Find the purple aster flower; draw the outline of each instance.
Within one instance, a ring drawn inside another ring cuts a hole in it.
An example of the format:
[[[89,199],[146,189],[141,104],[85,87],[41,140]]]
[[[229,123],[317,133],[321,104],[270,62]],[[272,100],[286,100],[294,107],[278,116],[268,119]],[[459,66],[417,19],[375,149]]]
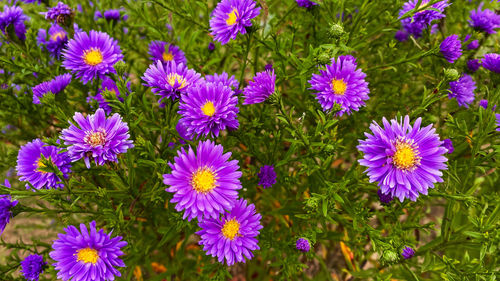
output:
[[[45,144],[40,139],[36,139],[20,147],[17,159],[17,173],[20,181],[27,181],[36,189],[45,189],[60,188],[65,187],[61,180],[55,173],[47,171],[47,166],[43,159],[44,158],[63,174],[64,178],[68,178],[71,171],[70,159],[67,153],[55,146]],[[28,184],[25,187],[30,188]]]
[[[106,115],[108,115],[112,113],[112,109],[108,102],[105,100],[101,93],[98,93],[94,96],[92,96],[89,92],[89,96],[86,99],[87,103],[89,104],[92,109],[96,109],[101,108],[105,111]]]
[[[260,168],[260,172],[258,174],[259,180],[260,178],[259,185],[263,186],[263,188],[268,188],[272,186],[272,185],[276,183],[276,178],[277,176],[272,165],[265,165]]]
[[[484,108],[485,109],[487,109],[488,105],[488,100],[484,99],[482,99],[481,101],[480,99],[479,106],[480,106]]]
[[[183,144],[185,143],[184,140],[190,141],[193,140],[193,135],[189,134],[188,131],[187,127],[188,125],[184,123],[184,120],[180,119],[176,126],[176,130],[181,138],[183,138],[179,141]]]
[[[467,61],[467,66],[470,71],[473,72],[477,71],[481,65],[481,64],[478,59],[472,59]]]
[[[103,14],[105,19],[109,21],[113,20],[115,21],[119,21],[121,19],[120,10],[116,9],[111,9],[109,10],[105,10]]]
[[[45,15],[45,19],[50,20],[52,20],[60,24],[64,24],[65,23],[67,18],[71,17],[73,14],[73,10],[67,5],[61,2],[58,2],[56,6],[49,9],[46,13],[41,13]]]
[[[485,54],[483,59],[482,60],[482,65],[484,68],[489,70],[493,72],[500,73],[500,54],[492,53],[487,53],[489,54]]]
[[[21,263],[22,270],[21,271],[25,279],[29,281],[38,281],[39,279],[39,275],[43,273],[45,265],[47,264],[43,259],[42,255],[32,254],[25,258]]]
[[[119,90],[114,80],[106,76],[102,79],[101,83],[101,87],[98,89],[97,94],[101,94],[107,91],[115,94],[119,101],[124,102],[124,98],[129,94],[126,92],[122,95]],[[130,80],[127,84],[127,88],[130,93]]]
[[[478,30],[484,31],[489,34],[494,34],[497,32],[494,30],[500,27],[500,16],[493,11],[488,9],[482,10],[483,3],[481,3],[477,9],[470,12],[470,17],[469,21],[470,26]]]
[[[271,63],[267,64],[266,64],[264,68],[266,71],[272,71],[273,69],[273,64]]]
[[[246,27],[250,27],[252,25],[251,20],[260,14],[260,7],[256,7],[256,2],[252,0],[223,0],[218,3],[212,13],[212,17],[210,20],[210,27],[211,33],[214,37],[214,40],[219,41],[223,45],[229,42],[230,39],[235,40],[238,33],[246,34]]]
[[[39,45],[44,45],[51,55],[56,58],[60,58],[62,50],[65,48],[68,41],[67,32],[63,28],[56,24],[53,24],[49,29],[48,33],[49,37],[47,41],[47,31],[44,29],[40,29],[37,37],[37,41]]]
[[[364,101],[369,99],[368,95],[370,91],[368,87],[368,82],[365,81],[366,74],[361,71],[361,69],[357,69],[356,59],[349,55],[347,56],[340,56],[336,59],[332,59],[332,63],[326,66],[326,70],[320,70],[320,74],[313,74],[311,80],[308,81],[312,87],[308,89],[319,91],[315,93],[317,99],[324,111],[329,111],[333,108],[335,104],[339,104],[342,108],[336,115],[341,116],[345,113],[350,114],[353,110],[358,111],[360,107],[365,105]]]
[[[229,87],[234,90],[238,88],[239,84],[239,83],[236,78],[232,74],[229,78],[229,74],[225,72],[221,74],[214,73],[213,75],[207,75],[205,76],[205,80],[206,82],[215,83],[221,83],[224,85]]]
[[[62,65],[67,69],[75,73],[76,77],[81,79],[84,84],[87,84],[88,82],[98,78],[102,78],[109,73],[116,73],[113,65],[123,58],[118,42],[105,33],[92,30],[88,34],[85,32],[80,32],[75,34],[74,38],[69,41],[67,47],[63,52],[64,61]]]
[[[63,230],[67,233],[58,233],[58,239],[53,242],[52,247],[53,250],[49,254],[52,259],[57,262],[54,264],[58,279],[75,281],[87,281],[100,280],[102,281],[115,280],[115,276],[120,277],[121,273],[115,267],[125,267],[124,262],[118,257],[124,254],[120,249],[126,246],[127,242],[122,240],[121,236],[111,238],[111,234],[106,234],[103,229],[97,230],[95,220],[89,224],[89,229],[82,223],[79,230],[74,226],[69,226]]]
[[[208,50],[211,52],[215,50],[215,44],[212,42],[211,41],[208,45]]]
[[[407,31],[403,29],[402,30],[398,30],[395,34],[395,39],[401,42],[403,42],[407,40],[408,40],[409,35]]]
[[[439,25],[437,24],[433,24],[431,27],[431,34],[436,34],[439,30]]]
[[[445,147],[446,148],[448,152],[446,153],[451,154],[454,150],[453,144],[451,140],[452,139],[445,139],[443,142],[443,147]]]
[[[472,41],[467,45],[467,49],[469,50],[473,50],[478,48],[479,46],[479,42],[478,40],[474,40]]]
[[[102,12],[98,10],[97,9],[94,13],[94,21],[97,21],[98,19],[103,18]]]
[[[217,219],[224,210],[231,210],[238,196],[237,190],[242,188],[239,178],[243,175],[239,170],[238,160],[228,161],[231,155],[230,152],[223,154],[223,149],[222,145],[215,145],[212,141],[209,140],[199,143],[195,153],[190,146],[187,152],[182,148],[177,152],[178,156],[174,158],[174,163],[168,163],[172,170],[170,174],[163,174],[163,182],[170,187],[165,190],[168,192],[174,193],[173,198],[170,202],[177,203],[175,207],[177,211],[185,210],[183,217],[189,220],[196,217],[200,222],[203,217],[210,217]]]
[[[28,4],[37,3],[39,5],[41,4],[41,0],[20,0],[20,1],[25,3]]]
[[[441,19],[445,17],[444,12],[443,14],[445,8],[450,5],[447,0],[436,3],[430,6],[426,9],[422,11],[416,12],[413,16],[402,19],[401,22],[403,27],[408,33],[413,35],[415,38],[419,38],[422,34],[422,31],[430,25],[432,21]],[[401,18],[408,12],[416,8],[420,8],[426,6],[430,0],[422,0],[419,7],[415,7],[419,2],[419,0],[411,0],[405,3],[402,8],[399,12],[399,17]]]
[[[318,4],[312,1],[308,0],[296,0],[297,5],[304,8],[310,8],[316,5],[318,5]]]
[[[366,172],[370,178],[370,182],[377,182],[383,194],[390,194],[394,197],[398,197],[401,202],[407,197],[415,202],[420,193],[426,195],[429,187],[433,188],[435,182],[442,182],[442,170],[447,168],[446,162],[447,158],[442,155],[447,152],[431,124],[425,128],[420,127],[422,119],[418,118],[412,127],[408,116],[404,117],[404,122],[393,119],[390,124],[384,116],[383,121],[384,129],[374,122],[369,126],[373,134],[365,133],[367,140],[360,140],[360,144],[357,148],[364,153],[364,158],[359,160],[360,164],[368,168]]]
[[[260,103],[264,102],[269,96],[273,94],[275,90],[275,86],[276,76],[273,69],[272,71],[265,71],[257,73],[245,88],[243,92],[245,99],[243,103],[244,105]]]
[[[402,252],[402,257],[403,255],[404,259],[409,259],[414,256],[415,252],[414,251],[411,247],[405,246],[405,247]]]
[[[388,204],[393,201],[394,197],[391,194],[391,193],[384,194],[381,189],[378,189],[377,194],[381,203],[384,204]]]
[[[94,158],[95,165],[104,165],[104,163],[109,161],[114,162],[118,162],[117,156],[121,153],[125,153],[128,149],[133,148],[132,140],[129,140],[129,130],[127,123],[123,122],[121,116],[115,112],[111,117],[106,118],[104,110],[99,108],[94,115],[90,115],[85,118],[81,113],[77,112],[73,118],[78,126],[76,126],[70,122],[70,127],[62,131],[61,139],[64,140],[64,144],[69,146],[68,151],[73,162],[83,158],[87,168],[90,168],[90,157]]]
[[[238,102],[237,96],[233,95],[231,88],[221,83],[200,83],[196,86],[190,88],[187,92],[181,95],[178,113],[182,116],[181,120],[186,126],[188,135],[206,136],[211,135],[217,137],[221,131],[227,128],[231,130],[235,130],[239,127],[239,123],[237,117],[239,110],[237,106]]]
[[[71,74],[66,73],[62,75],[57,76],[52,80],[43,82],[32,88],[33,96],[33,104],[40,104],[40,100],[45,94],[49,93],[57,94],[66,88],[70,83],[72,78]]]
[[[309,252],[310,248],[310,243],[308,239],[304,238],[299,238],[296,242],[296,249],[301,251],[302,252]]]
[[[496,131],[500,131],[500,114],[495,114],[496,119],[497,123],[497,127]]]
[[[183,51],[178,47],[172,44],[167,43],[162,41],[152,41],[149,46],[149,55],[151,55],[151,59],[154,63],[158,60],[162,61],[163,63],[167,63],[173,61],[177,64],[181,64],[187,65],[187,60]]]
[[[453,34],[444,39],[442,43],[440,45],[440,51],[446,60],[450,63],[454,63],[462,54],[461,46],[461,42],[458,38],[458,35]]]
[[[448,95],[449,99],[456,98],[459,105],[468,108],[468,105],[474,101],[474,91],[476,88],[476,84],[470,75],[464,73],[461,78],[456,81],[449,82],[450,86],[449,93]]]
[[[156,64],[151,64],[144,74],[142,78],[146,83],[144,85],[152,88],[152,92],[161,97],[159,101],[160,105],[165,97],[174,100],[179,98],[181,93],[186,93],[188,89],[198,83],[201,75],[195,71],[187,68],[184,64],[177,64],[173,61],[165,65],[161,61],[157,61]]]
[[[0,13],[0,30],[8,37],[8,29],[11,24],[15,34],[21,41],[25,41],[26,28],[24,22],[30,19],[23,13],[23,9],[17,6],[10,7],[5,5],[2,13]]]
[[[262,216],[256,212],[254,204],[247,205],[247,201],[243,199],[239,199],[231,209],[220,218],[208,218],[198,224],[201,230],[195,233],[202,237],[198,245],[203,245],[203,249],[207,255],[218,258],[219,263],[224,263],[224,259],[228,267],[237,262],[246,262],[245,257],[250,260],[254,257],[252,251],[260,249],[256,238],[259,234],[259,230],[263,228],[260,222]]]
[[[6,226],[10,221],[12,214],[11,209],[17,205],[18,201],[16,200],[12,201],[10,195],[0,195],[0,235],[2,234]],[[6,180],[4,185],[10,188],[10,183]]]

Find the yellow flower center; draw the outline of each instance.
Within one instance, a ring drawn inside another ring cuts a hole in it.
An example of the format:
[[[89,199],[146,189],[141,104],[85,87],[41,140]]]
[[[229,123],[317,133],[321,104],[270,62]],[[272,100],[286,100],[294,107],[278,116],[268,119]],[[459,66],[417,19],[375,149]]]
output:
[[[194,173],[192,177],[191,184],[195,190],[199,193],[206,193],[214,189],[216,186],[215,181],[216,183],[215,175],[210,169],[206,168],[202,169],[201,169]]]
[[[215,108],[214,104],[210,101],[207,101],[201,108],[202,112],[207,116],[213,116],[215,113]]]
[[[234,9],[229,13],[228,14],[228,18],[226,20],[227,25],[229,25],[230,26],[235,24],[239,15],[237,10],[236,8],[232,8]]]
[[[414,168],[420,164],[421,157],[417,155],[419,154],[412,145],[406,142],[397,141],[396,146],[396,151],[393,156],[393,162],[396,167],[402,170],[410,170]]]
[[[177,88],[179,89],[181,89],[184,88],[187,84],[187,82],[185,78],[180,75],[174,73],[168,75],[167,78],[168,83],[169,83],[173,88],[176,83],[181,85]]]
[[[106,133],[101,131],[96,132],[92,131],[93,132],[88,132],[84,138],[84,142],[92,146],[93,147],[95,147],[99,145],[104,145],[106,141]]]
[[[335,94],[340,95],[344,95],[347,87],[347,84],[342,80],[338,80],[334,79],[331,81],[332,87],[332,88]]]
[[[173,57],[172,53],[168,52],[164,52],[162,55],[162,57],[165,62],[170,61],[174,60],[173,59]]]
[[[40,169],[40,168],[44,168],[47,166],[42,162],[42,158],[39,158],[37,162],[37,167],[36,171],[37,171],[41,173],[47,173],[47,172]]]
[[[84,62],[89,65],[94,66],[98,65],[99,64],[103,61],[103,57],[101,51],[97,49],[93,48],[91,48],[91,49],[84,52]]]
[[[97,250],[88,247],[86,248],[85,248],[78,250],[76,254],[77,258],[77,261],[81,261],[85,263],[89,263],[96,264],[99,258],[99,256]]]
[[[233,220],[226,221],[222,229],[222,233],[224,236],[225,237],[231,240],[233,240],[239,233],[240,225],[236,219],[231,219]]]
[[[52,35],[51,38],[52,41],[57,41],[57,39],[63,39],[67,36],[66,35],[65,33],[61,31],[62,32],[58,32]]]

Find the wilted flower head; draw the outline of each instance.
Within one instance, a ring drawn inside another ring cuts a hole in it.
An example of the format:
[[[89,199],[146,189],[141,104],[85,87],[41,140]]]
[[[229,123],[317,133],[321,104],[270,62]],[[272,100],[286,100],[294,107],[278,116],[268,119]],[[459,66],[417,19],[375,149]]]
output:
[[[73,10],[67,5],[61,2],[58,2],[56,6],[49,9],[46,13],[41,13],[45,15],[45,19],[49,20],[53,20],[54,22],[61,23],[61,24],[65,23],[67,18],[72,16],[71,15],[73,14]]]
[[[411,127],[409,117],[405,116],[403,120],[394,119],[389,122],[383,117],[383,129],[374,121],[370,127],[373,134],[365,133],[367,140],[360,140],[360,144],[357,148],[364,153],[364,158],[359,160],[360,164],[368,168],[366,172],[370,178],[370,182],[377,182],[383,194],[390,194],[394,197],[398,197],[401,202],[406,198],[416,201],[420,193],[426,195],[429,187],[433,188],[435,182],[442,182],[442,170],[447,169],[446,163],[447,159],[442,155],[447,152],[431,124],[425,128],[420,127],[422,119],[418,118]]]
[[[44,45],[49,52],[53,57],[60,58],[62,50],[65,48],[68,41],[67,32],[61,27],[57,24],[53,24],[48,31],[48,35],[49,37],[47,41],[47,31],[44,29],[39,29],[38,35],[37,37],[37,41],[39,45]]]
[[[210,29],[211,33],[214,37],[214,40],[221,42],[223,45],[229,42],[230,39],[234,40],[239,33],[246,34],[246,27],[252,26],[251,20],[259,15],[260,7],[256,7],[256,2],[252,0],[223,0],[218,3],[212,14],[210,21]]]
[[[450,91],[448,95],[449,99],[456,98],[459,105],[468,108],[468,105],[474,101],[474,91],[476,88],[476,84],[470,75],[464,73],[459,80],[450,82]]]
[[[66,88],[70,83],[72,78],[71,74],[66,73],[62,75],[57,76],[52,80],[43,82],[32,88],[33,96],[33,104],[40,104],[40,100],[45,94],[49,93],[57,94]]]
[[[123,58],[118,42],[105,33],[92,30],[88,34],[85,32],[80,32],[75,34],[74,38],[69,41],[67,47],[63,52],[64,61],[62,65],[67,69],[73,72],[77,78],[80,78],[84,84],[85,84],[98,78],[102,78],[107,74],[116,72],[113,66],[114,64]]]
[[[496,34],[496,29],[500,27],[500,15],[495,13],[496,12],[488,9],[481,10],[483,3],[481,3],[477,9],[470,12],[470,17],[469,22],[470,26],[474,28],[485,32],[489,34]]]
[[[58,233],[58,239],[53,242],[52,246],[52,250],[49,254],[52,259],[56,261],[54,265],[57,274],[57,278],[66,281],[94,281],[98,280],[102,281],[115,280],[115,276],[120,278],[121,274],[115,267],[125,267],[124,262],[118,257],[124,254],[121,248],[126,246],[127,242],[123,241],[121,236],[111,238],[111,234],[105,233],[103,229],[97,230],[95,220],[89,224],[89,230],[83,222],[78,230],[75,226],[69,226],[63,230],[67,233]]]
[[[223,214],[222,218],[208,218],[202,221],[198,224],[201,230],[195,233],[202,237],[198,244],[203,245],[203,249],[207,255],[218,258],[219,263],[225,263],[230,266],[237,262],[245,262],[245,258],[252,259],[253,255],[252,251],[260,249],[256,238],[259,234],[259,230],[264,227],[260,224],[261,215],[256,212],[254,204],[247,205],[247,201],[243,199],[239,199],[232,208],[228,212]]]
[[[215,145],[211,140],[199,142],[195,152],[190,146],[186,152],[183,147],[177,152],[178,156],[174,158],[174,163],[168,163],[172,170],[170,174],[163,174],[163,183],[170,187],[165,190],[174,194],[171,202],[176,204],[175,208],[178,212],[184,210],[183,218],[191,219],[196,218],[200,221],[204,218],[209,218],[218,219],[220,214],[226,210],[229,211],[234,205],[238,196],[237,190],[242,188],[239,178],[243,174],[239,171],[238,160],[233,160],[229,161],[231,154],[230,152],[224,154],[222,145]]]
[[[24,22],[30,19],[23,13],[23,9],[17,6],[10,7],[7,5],[5,5],[2,13],[0,13],[0,29],[6,36],[8,33],[9,26],[12,26],[15,34],[21,41],[25,41],[26,28]]]
[[[482,60],[482,65],[484,68],[489,70],[493,72],[500,73],[500,54],[492,53],[487,53],[489,54],[485,54],[483,59]]]
[[[21,267],[22,267],[21,271],[25,279],[29,281],[38,281],[39,279],[40,274],[42,274],[44,270],[44,266],[48,263],[43,261],[43,257],[41,255],[33,254],[27,257],[22,261],[21,262]]]
[[[66,179],[71,171],[70,159],[67,153],[55,146],[45,144],[40,139],[36,139],[20,147],[18,155],[16,171],[20,181],[27,181],[36,189],[45,189],[60,188],[64,187],[62,180],[53,171],[52,173],[47,165],[50,165],[59,170]],[[28,184],[25,187],[30,188]]]
[[[401,23],[403,27],[408,33],[413,35],[416,39],[422,35],[422,31],[430,25],[434,20],[438,20],[445,17],[444,12],[445,8],[450,5],[447,0],[436,3],[428,7],[424,10],[417,12],[413,16],[402,19]],[[399,12],[399,17],[402,18],[406,13],[415,8],[419,9],[427,5],[430,0],[414,0],[410,0],[404,4],[402,8]],[[420,2],[420,7],[416,7],[419,2]]]
[[[274,170],[274,166],[270,165],[265,165],[260,168],[260,172],[258,173],[259,181],[259,185],[263,186],[263,188],[268,188],[272,186],[272,185],[276,183],[276,178],[277,176],[275,171]]]
[[[415,252],[414,251],[411,247],[405,246],[405,247],[402,252],[402,257],[403,255],[404,259],[409,259],[414,256]]]
[[[449,36],[443,40],[443,41],[440,45],[440,51],[445,58],[449,63],[454,63],[462,54],[461,46],[461,42],[458,38],[458,35],[454,34],[450,36]]]
[[[152,57],[150,59],[155,63],[158,59],[164,63],[168,63],[173,61],[177,64],[181,64],[187,65],[187,60],[183,51],[178,47],[172,44],[167,43],[162,41],[152,41],[149,46],[149,53]]]
[[[327,65],[325,70],[319,70],[321,74],[313,74],[311,80],[307,81],[313,86],[309,89],[317,91],[315,94],[317,99],[324,111],[331,111],[337,103],[341,108],[337,115],[349,114],[353,111],[358,111],[360,107],[365,106],[365,101],[369,99],[368,95],[370,91],[368,87],[368,82],[365,81],[366,74],[361,71],[361,69],[357,69],[356,59],[349,55],[345,56],[340,56],[336,59],[331,59],[331,64]]]
[[[245,88],[243,92],[245,99],[243,103],[244,105],[260,103],[265,101],[271,95],[275,92],[275,86],[276,76],[273,69],[272,71],[265,71],[257,73],[253,79]]]
[[[85,118],[81,113],[76,112],[73,118],[77,125],[71,123],[70,127],[62,131],[61,139],[64,140],[64,144],[69,146],[68,151],[72,161],[76,161],[83,158],[87,168],[90,168],[90,158],[93,158],[96,165],[103,165],[107,162],[118,162],[117,156],[122,153],[133,147],[132,140],[129,140],[129,130],[127,123],[123,122],[121,116],[116,113],[107,118],[103,109],[99,108],[93,115],[89,115]]]
[[[296,242],[296,249],[301,251],[302,252],[309,252],[310,248],[310,243],[308,239],[304,238],[299,238]]]

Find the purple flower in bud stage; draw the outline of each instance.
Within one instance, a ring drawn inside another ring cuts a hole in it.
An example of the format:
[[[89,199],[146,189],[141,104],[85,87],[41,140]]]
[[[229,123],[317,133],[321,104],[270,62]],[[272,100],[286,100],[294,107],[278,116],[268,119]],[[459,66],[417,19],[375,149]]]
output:
[[[458,38],[458,35],[454,34],[453,34],[444,39],[440,45],[440,52],[449,63],[454,63],[462,54],[461,46],[461,42]]]
[[[479,68],[481,65],[481,64],[478,59],[472,59],[467,61],[467,68],[472,72],[476,72]]]
[[[405,246],[405,247],[402,252],[402,257],[403,255],[404,259],[409,259],[413,257],[415,253],[415,252],[411,247]]]
[[[470,75],[464,73],[461,78],[456,81],[449,82],[450,86],[449,93],[448,95],[449,99],[456,98],[459,105],[468,108],[468,105],[474,101],[474,92],[476,88],[476,84]]]
[[[212,42],[211,41],[208,45],[208,50],[211,52],[215,50],[215,44]]]
[[[445,139],[443,142],[443,147],[444,147],[449,151],[446,153],[451,154],[454,150],[453,144],[451,140],[451,139]]]
[[[467,49],[470,50],[476,49],[479,48],[479,42],[478,40],[474,40],[472,41],[467,45]]]
[[[496,131],[500,131],[500,114],[495,114],[495,117],[497,122],[497,126]]]
[[[274,166],[270,165],[265,165],[260,168],[260,172],[258,173],[259,181],[259,185],[263,186],[263,188],[270,188],[274,183],[275,185],[277,176],[275,171],[274,170]]]
[[[309,252],[310,248],[310,243],[308,239],[304,238],[299,238],[296,242],[296,249],[302,252]]]
[[[394,198],[390,193],[384,194],[381,189],[378,189],[377,192],[377,194],[381,203],[384,204],[388,204],[393,201]]]
[[[318,4],[312,1],[308,0],[296,0],[297,5],[300,7],[306,8],[310,8],[316,5],[318,5]]]
[[[403,42],[407,40],[408,40],[409,35],[407,31],[403,29],[404,30],[398,30],[395,34],[395,39],[401,42]]]

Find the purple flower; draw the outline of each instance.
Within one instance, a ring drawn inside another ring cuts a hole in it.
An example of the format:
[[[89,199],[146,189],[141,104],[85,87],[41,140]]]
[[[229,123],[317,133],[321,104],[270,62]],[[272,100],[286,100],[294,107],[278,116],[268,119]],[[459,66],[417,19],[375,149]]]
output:
[[[239,83],[234,76],[235,75],[231,75],[229,78],[229,74],[225,72],[221,72],[223,73],[221,74],[214,73],[213,75],[206,75],[205,78],[206,82],[214,83],[219,84],[217,83],[221,83],[225,86],[227,86],[234,90],[234,89],[238,88],[239,84]]]
[[[125,98],[128,94],[127,92],[123,93],[123,96],[120,92],[114,80],[106,76],[102,79],[101,86],[96,93],[101,94],[107,91],[115,94],[116,97],[122,102],[124,102],[124,96]],[[128,91],[130,91],[130,81],[129,83],[128,81],[127,86]]]
[[[66,88],[70,83],[72,78],[71,74],[66,73],[62,75],[57,76],[52,80],[43,82],[32,88],[33,96],[33,104],[40,104],[40,100],[45,94],[49,93],[57,94]]]
[[[438,20],[445,17],[443,12],[446,7],[450,5],[447,0],[436,3],[430,6],[426,9],[422,11],[416,12],[413,16],[402,19],[401,23],[403,27],[408,33],[413,35],[415,38],[419,38],[422,34],[422,31],[430,25],[434,20]],[[399,12],[399,17],[401,18],[408,12],[414,9],[422,8],[428,4],[430,0],[425,0],[421,1],[420,6],[416,7],[420,0],[411,0],[405,3],[402,8]]]
[[[480,99],[479,106],[480,106],[484,108],[485,109],[487,109],[488,105],[488,100],[484,99],[482,99],[481,101]]]
[[[65,23],[66,19],[66,18],[71,17],[72,13],[73,15],[73,10],[67,5],[61,2],[58,2],[56,6],[49,9],[46,13],[41,13],[45,15],[45,19],[49,20],[53,20],[53,21],[61,24]]]
[[[21,263],[22,270],[21,271],[25,279],[29,281],[38,281],[39,279],[39,275],[43,273],[44,269],[44,268],[47,263],[43,261],[43,257],[41,255],[33,254],[25,258]]]
[[[23,9],[17,6],[10,7],[5,5],[2,13],[0,13],[0,30],[6,35],[8,35],[8,28],[11,24],[13,28],[16,35],[21,41],[25,41],[26,28],[24,22],[30,19],[23,13]]]
[[[383,204],[388,204],[393,201],[394,197],[391,194],[391,193],[384,194],[381,189],[378,189],[377,194],[379,197],[380,202]]]
[[[212,42],[211,41],[208,45],[208,50],[211,52],[215,50],[215,44]]]
[[[49,163],[63,174],[64,178],[68,178],[71,171],[70,159],[67,153],[55,146],[45,144],[40,139],[36,139],[21,147],[18,154],[16,171],[20,181],[27,181],[36,189],[45,189],[60,188],[65,187],[61,180],[55,173],[48,171],[47,163]],[[25,187],[30,188],[28,184]],[[44,157],[46,161],[43,160]]]
[[[190,141],[193,140],[193,135],[190,135],[188,132],[187,126],[182,119],[180,119],[176,126],[176,130],[181,138],[183,138],[179,141],[182,143],[185,143],[184,140]]]
[[[96,21],[101,18],[103,17],[102,12],[98,10],[97,9],[94,13],[94,21]]]
[[[329,111],[334,108],[335,104],[339,104],[341,108],[337,115],[341,116],[346,113],[349,114],[353,111],[358,111],[360,107],[365,105],[364,101],[368,100],[370,91],[368,87],[368,82],[365,81],[366,74],[361,71],[361,69],[357,69],[356,59],[349,55],[345,56],[340,56],[336,59],[331,60],[332,64],[326,65],[326,70],[320,70],[320,74],[313,74],[311,80],[307,81],[313,86],[309,89],[317,91],[315,94],[317,99],[324,111]]]
[[[414,256],[415,252],[414,251],[411,247],[405,246],[405,247],[402,252],[402,257],[403,255],[404,259],[409,259]]]
[[[473,72],[477,71],[481,65],[481,64],[478,59],[471,59],[467,61],[467,66],[470,71]]]
[[[2,234],[6,226],[9,222],[12,216],[12,214],[11,209],[17,205],[18,201],[16,200],[12,201],[10,195],[0,195],[0,235]],[[6,180],[4,185],[10,188],[10,183]]]
[[[453,144],[451,140],[452,139],[445,139],[443,142],[443,147],[444,147],[449,151],[446,153],[450,154],[453,153],[454,149]]]
[[[177,64],[181,64],[187,65],[187,60],[183,51],[178,47],[172,44],[167,43],[162,41],[152,41],[149,46],[149,53],[152,57],[150,58],[154,63],[158,60],[162,61],[163,63],[167,63],[173,61]]]
[[[483,59],[482,60],[482,65],[484,68],[489,70],[493,72],[500,73],[500,54],[492,53],[487,53],[489,54],[485,54]]]
[[[181,120],[186,126],[188,135],[206,136],[211,135],[217,137],[220,131],[227,129],[234,130],[239,127],[239,123],[237,117],[239,110],[237,106],[238,102],[238,98],[234,95],[231,88],[221,83],[200,83],[196,86],[190,88],[186,93],[182,93],[178,113],[182,116]]]
[[[92,109],[96,109],[101,108],[105,111],[106,115],[108,115],[112,113],[112,109],[108,102],[105,100],[101,93],[98,92],[95,96],[92,96],[89,92],[89,96],[86,99],[87,103],[89,104]]]
[[[437,24],[433,24],[431,27],[431,34],[436,34],[439,30],[439,25]]]
[[[263,188],[268,188],[272,186],[272,185],[276,183],[276,178],[277,176],[272,165],[265,165],[260,168],[260,172],[258,174],[259,180],[260,178],[259,185],[263,186]]]
[[[449,36],[443,40],[443,41],[440,45],[440,51],[446,60],[450,63],[454,63],[462,54],[461,46],[461,42],[458,38],[458,35],[452,34],[454,35]]]
[[[243,103],[244,105],[260,103],[264,102],[269,96],[273,94],[275,90],[275,86],[276,76],[273,69],[272,71],[265,71],[257,73],[256,74],[252,81],[249,82],[248,86],[246,86],[243,92],[245,99]]]
[[[318,4],[309,0],[296,0],[297,5],[304,8],[311,8],[313,6],[318,5]]]
[[[106,118],[104,110],[99,108],[94,115],[90,115],[85,118],[81,113],[76,112],[73,118],[78,126],[76,126],[70,122],[70,127],[62,131],[61,139],[64,140],[64,144],[69,146],[68,151],[73,162],[83,158],[87,168],[90,168],[90,157],[94,158],[95,165],[104,165],[105,162],[118,162],[117,156],[121,153],[126,153],[127,150],[133,147],[132,140],[129,140],[129,130],[127,123],[123,122],[121,116],[115,112],[111,117]]]
[[[95,220],[89,224],[90,229],[87,229],[86,225],[82,223],[79,230],[74,226],[69,226],[63,230],[67,233],[58,233],[58,239],[53,242],[52,247],[53,250],[49,254],[52,259],[56,261],[54,264],[58,279],[76,281],[115,280],[115,276],[120,277],[121,273],[115,267],[125,267],[124,262],[118,257],[124,254],[120,249],[126,246],[127,242],[123,241],[121,236],[111,238],[111,234],[106,234],[103,229],[97,230]]]
[[[450,91],[448,95],[449,99],[456,98],[459,105],[468,108],[468,105],[474,101],[474,91],[476,88],[476,84],[470,75],[464,73],[459,80],[450,82],[450,87],[449,91]]]
[[[28,4],[37,3],[39,5],[41,4],[41,0],[20,0],[20,1]]]
[[[37,41],[39,45],[44,45],[51,55],[56,58],[60,58],[62,50],[65,48],[68,41],[67,32],[63,28],[56,24],[53,24],[48,31],[49,38],[47,41],[47,31],[44,29],[39,29],[38,35],[37,37]]]
[[[151,64],[144,74],[142,78],[146,83],[144,85],[152,88],[152,92],[162,97],[158,101],[161,105],[163,98],[169,98],[173,100],[179,98],[181,93],[186,93],[189,88],[195,85],[199,82],[201,75],[195,71],[187,68],[184,64],[177,64],[173,61],[165,65],[161,61],[157,61],[156,64]]]
[[[478,40],[474,40],[472,41],[467,45],[467,49],[469,50],[473,50],[478,48],[479,46],[479,42]]]
[[[189,220],[196,217],[200,222],[202,218],[210,217],[217,219],[224,210],[231,210],[236,201],[238,194],[237,190],[242,188],[239,178],[243,175],[239,170],[238,160],[228,161],[231,155],[230,152],[223,154],[223,147],[220,145],[215,145],[212,141],[209,140],[199,143],[195,153],[190,146],[187,152],[182,148],[177,152],[178,156],[174,158],[174,163],[168,163],[172,170],[171,174],[163,174],[163,181],[165,185],[171,186],[165,190],[174,194],[171,203],[177,203],[175,208],[178,212],[185,210],[183,217]]]
[[[212,14],[210,21],[210,29],[215,41],[219,41],[223,45],[229,42],[230,39],[234,40],[239,33],[246,34],[246,27],[250,27],[252,25],[251,20],[260,14],[260,7],[256,7],[256,2],[252,0],[223,0],[218,3]]]
[[[496,131],[500,131],[500,114],[495,114],[496,119],[497,123],[497,127]]]
[[[299,238],[296,242],[296,249],[301,251],[302,252],[309,252],[310,248],[310,243],[308,239],[304,238]]]
[[[88,82],[98,78],[102,78],[107,74],[112,73],[116,73],[113,67],[114,64],[123,58],[118,42],[105,33],[92,30],[88,34],[85,32],[80,32],[75,34],[74,38],[69,41],[67,47],[63,52],[64,61],[62,65],[67,69],[75,73],[76,77],[81,79],[84,84],[87,84]]]
[[[401,42],[403,42],[407,40],[408,40],[409,35],[407,31],[403,29],[402,30],[398,30],[395,34],[395,39]]]
[[[245,257],[252,260],[253,256],[252,251],[260,249],[256,238],[259,234],[259,230],[263,228],[260,222],[262,216],[256,212],[254,204],[247,205],[247,201],[243,199],[239,199],[229,211],[229,213],[224,213],[222,218],[208,218],[202,221],[198,224],[201,230],[195,233],[202,237],[198,245],[203,245],[203,249],[207,255],[218,258],[219,263],[224,263],[224,259],[228,267],[237,262],[246,262]]]
[[[266,64],[264,68],[266,71],[272,71],[273,69],[273,64],[271,63],[267,64]]]
[[[412,127],[409,117],[405,116],[404,121],[394,119],[389,122],[384,116],[383,121],[384,129],[374,122],[369,126],[373,134],[365,133],[367,140],[360,140],[360,144],[357,148],[364,153],[364,158],[359,160],[360,164],[368,168],[366,172],[370,178],[370,182],[377,182],[383,194],[390,194],[394,197],[398,197],[401,202],[406,198],[416,201],[420,193],[426,195],[429,187],[433,188],[435,182],[442,182],[442,170],[447,168],[446,162],[447,158],[442,155],[447,152],[431,124],[425,128],[420,127],[422,119],[418,118]]]
[[[483,3],[481,3],[477,9],[470,12],[470,17],[469,21],[470,26],[474,28],[485,32],[489,34],[494,34],[497,32],[494,30],[500,27],[500,15],[496,14],[495,11],[489,10],[490,9],[481,10]]]
[[[112,9],[108,10],[105,10],[103,14],[105,19],[109,21],[113,20],[118,21],[119,21],[121,17],[120,12],[120,10],[116,9]]]

